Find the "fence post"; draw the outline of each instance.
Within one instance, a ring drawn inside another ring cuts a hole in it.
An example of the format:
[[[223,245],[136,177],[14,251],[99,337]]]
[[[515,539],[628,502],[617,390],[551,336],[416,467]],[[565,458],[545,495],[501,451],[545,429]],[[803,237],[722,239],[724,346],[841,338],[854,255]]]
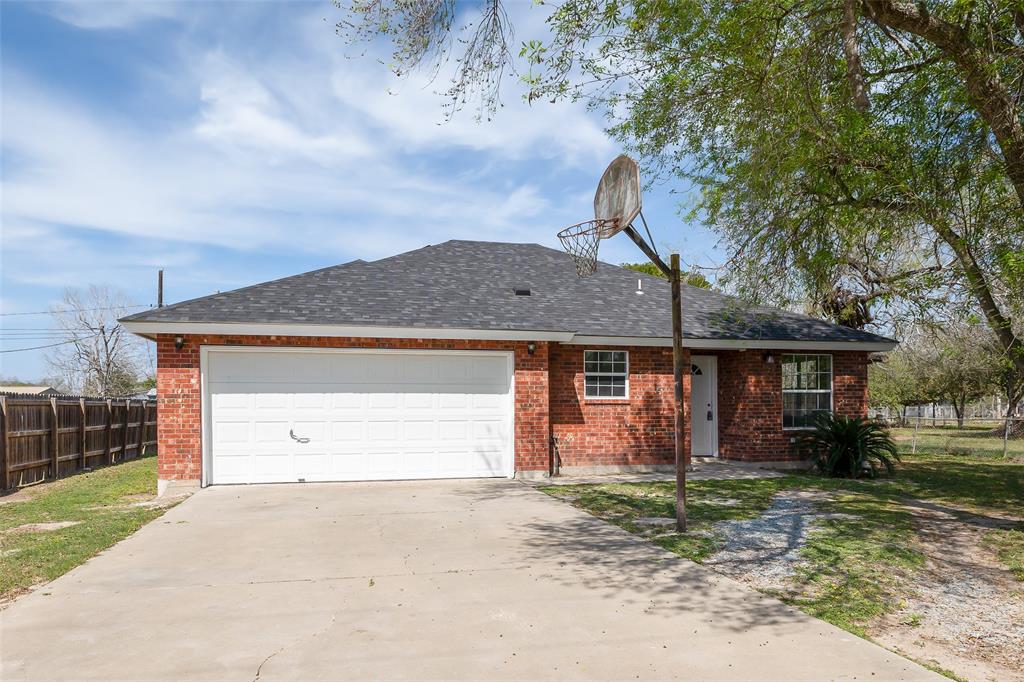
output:
[[[1008,445],[1009,435],[1012,424],[1012,419],[1008,409],[1004,421],[1004,429],[1003,440],[1002,457],[1006,460],[1008,453]]]
[[[2,479],[0,479],[0,484],[3,490],[11,489],[10,472],[10,459],[9,418],[6,397],[0,395],[0,429],[2,429],[2,444],[3,450],[0,456],[0,464],[2,464]]]
[[[918,415],[915,425],[913,436],[912,449],[912,454],[916,454],[916,445],[917,441],[918,431],[920,427],[921,419],[920,415]]]
[[[112,400],[107,398],[106,403],[107,409],[106,432],[106,454],[107,464],[113,464],[112,445],[113,417],[112,414]]]
[[[121,455],[122,453],[122,461],[127,461],[128,432],[129,428],[129,419],[131,403],[131,399],[125,399],[124,424]]]
[[[52,476],[56,480],[59,476],[59,426],[58,415],[57,398],[51,396],[50,400],[51,408],[51,460]]]
[[[145,429],[146,403],[142,402],[140,405],[140,416],[139,416],[136,453],[136,458],[141,458],[143,454],[144,433]]]
[[[81,417],[80,438],[81,442],[80,457],[80,468],[83,472],[86,468],[87,450],[87,411],[85,398],[79,398]]]

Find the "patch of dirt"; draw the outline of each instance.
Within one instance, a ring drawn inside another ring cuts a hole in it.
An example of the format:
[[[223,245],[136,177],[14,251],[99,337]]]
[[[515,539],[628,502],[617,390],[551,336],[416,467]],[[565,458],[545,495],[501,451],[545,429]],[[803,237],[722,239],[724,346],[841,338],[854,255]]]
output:
[[[803,560],[799,553],[816,521],[829,518],[848,518],[848,515],[820,513],[817,505],[832,498],[826,492],[793,490],[779,493],[761,516],[753,519],[738,521],[723,521],[715,524],[715,529],[723,539],[723,545],[719,552],[702,562],[717,571],[751,584],[757,589],[765,591],[791,591],[790,579],[795,573],[797,565]]]
[[[920,547],[927,559],[924,571],[916,578],[912,593],[905,597],[899,610],[880,620],[871,630],[872,637],[881,644],[919,660],[932,662],[974,682],[1024,681],[1024,583],[1018,582],[983,541],[988,530],[1015,526],[1017,519],[993,515],[985,516],[918,500],[906,500],[906,507],[914,516]]]
[[[11,528],[7,532],[11,533],[28,532],[45,532],[58,530],[80,524],[82,521],[60,521],[56,522],[33,523],[25,524]]]
[[[27,501],[34,498],[40,493],[45,490],[45,481],[19,488],[0,496],[0,505]]]

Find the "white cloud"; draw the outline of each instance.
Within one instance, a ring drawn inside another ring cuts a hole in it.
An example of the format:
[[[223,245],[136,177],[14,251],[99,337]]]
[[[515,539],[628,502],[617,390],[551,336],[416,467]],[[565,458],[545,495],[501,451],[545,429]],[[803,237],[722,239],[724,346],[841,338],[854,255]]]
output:
[[[64,22],[83,29],[127,29],[148,21],[173,18],[178,12],[173,2],[161,2],[154,0],[75,0],[77,1],[52,3],[50,7],[51,14]]]
[[[512,101],[494,122],[477,124],[467,112],[442,125],[441,101],[419,76],[398,83],[373,58],[346,59],[343,44],[323,21],[321,8],[287,16],[256,48],[237,35],[215,38],[183,29],[176,61],[144,66],[155,97],[175,98],[171,108],[189,113],[159,127],[97,102],[84,102],[5,66],[1,142],[13,159],[4,176],[2,213],[5,253],[18,252],[19,267],[5,267],[4,278],[27,282],[59,265],[68,282],[95,280],[119,271],[121,261],[79,239],[62,241],[61,226],[68,225],[150,242],[182,267],[207,268],[200,251],[206,246],[252,252],[306,253],[340,262],[353,257],[376,258],[451,238],[553,242],[555,229],[588,215],[589,187],[612,149],[595,120],[577,105],[529,106]],[[131,11],[121,7],[75,16],[79,26],[130,26]],[[135,21],[167,14],[164,6],[138,10]],[[87,254],[76,267],[60,253]],[[261,272],[250,272],[249,281],[263,278]]]

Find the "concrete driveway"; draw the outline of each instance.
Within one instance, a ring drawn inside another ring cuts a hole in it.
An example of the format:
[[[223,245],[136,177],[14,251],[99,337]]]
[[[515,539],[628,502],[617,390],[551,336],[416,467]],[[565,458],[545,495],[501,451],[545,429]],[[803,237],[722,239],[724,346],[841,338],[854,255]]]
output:
[[[100,679],[293,680],[332,679],[512,679],[867,680],[942,679],[917,665],[637,539],[518,482],[489,480],[402,483],[320,484],[210,488],[200,492],[119,545],[0,612],[2,680]]]

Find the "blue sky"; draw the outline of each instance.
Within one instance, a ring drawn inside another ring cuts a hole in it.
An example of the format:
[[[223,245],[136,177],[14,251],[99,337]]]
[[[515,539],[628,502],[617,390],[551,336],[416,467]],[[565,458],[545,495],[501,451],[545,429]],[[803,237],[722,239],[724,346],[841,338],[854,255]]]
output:
[[[589,217],[594,186],[605,164],[621,150],[602,132],[603,120],[580,104],[523,104],[515,81],[505,87],[505,106],[492,122],[476,122],[470,111],[443,122],[443,77],[432,84],[423,72],[398,81],[379,62],[373,47],[361,58],[333,32],[338,13],[327,1],[303,3],[17,3],[0,3],[2,30],[0,240],[0,349],[37,345],[11,338],[17,330],[48,327],[48,317],[12,314],[45,310],[59,301],[63,288],[103,284],[121,289],[140,304],[155,303],[156,270],[164,268],[168,303],[351,260],[378,258],[454,238],[539,243],[555,247],[558,228]],[[680,248],[684,261],[708,265],[719,260],[712,234],[680,220],[671,185],[659,184],[645,194],[645,213],[661,248]],[[36,380],[47,373],[42,350],[0,354],[0,375]],[[543,34],[543,6],[509,2],[520,40]],[[601,260],[616,262],[641,260],[628,238],[620,236],[602,245]]]

